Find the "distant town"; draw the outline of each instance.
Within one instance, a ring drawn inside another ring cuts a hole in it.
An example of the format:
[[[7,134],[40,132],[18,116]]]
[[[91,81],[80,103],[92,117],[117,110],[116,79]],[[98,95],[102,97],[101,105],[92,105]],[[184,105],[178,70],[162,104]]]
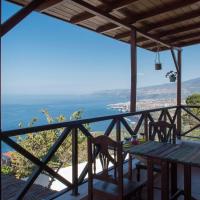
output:
[[[144,110],[156,108],[162,107],[166,107],[176,105],[176,99],[147,99],[143,100],[137,101],[137,110]],[[115,109],[121,112],[129,112],[130,110],[130,102],[129,101],[127,102],[123,102],[114,104],[110,104],[106,106],[110,109]],[[182,100],[182,104],[186,103],[185,102],[185,100]]]

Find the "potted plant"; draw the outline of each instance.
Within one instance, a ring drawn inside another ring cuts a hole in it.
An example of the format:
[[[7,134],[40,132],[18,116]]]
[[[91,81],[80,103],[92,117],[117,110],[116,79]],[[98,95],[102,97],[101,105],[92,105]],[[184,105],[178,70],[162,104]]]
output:
[[[170,71],[168,73],[167,71],[166,78],[169,78],[170,82],[175,82],[176,81],[177,73],[178,72]]]

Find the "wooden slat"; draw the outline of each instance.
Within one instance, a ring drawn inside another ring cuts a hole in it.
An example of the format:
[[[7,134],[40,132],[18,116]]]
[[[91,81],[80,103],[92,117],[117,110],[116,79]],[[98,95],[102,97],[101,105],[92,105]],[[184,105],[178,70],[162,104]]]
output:
[[[51,7],[63,1],[64,0],[49,0],[47,1],[46,1],[41,5],[37,8],[37,11],[42,11],[46,10],[46,9]]]
[[[132,134],[133,136],[134,132],[128,124],[126,120],[123,118],[122,117],[121,121],[124,126],[131,136]]]
[[[187,131],[185,131],[185,132],[180,135],[183,136],[184,136],[196,129],[200,127],[200,124],[197,125]]]
[[[159,7],[154,8],[150,10],[150,8],[147,12],[141,13],[137,15],[133,15],[133,20],[129,23],[134,23],[142,20],[156,16],[162,14],[166,13],[170,11],[170,12],[174,10],[176,10],[180,8],[185,7],[189,5],[191,5],[195,3],[199,2],[199,0],[189,0],[191,1],[185,0],[179,0],[179,1],[167,3],[164,5],[162,5]],[[130,18],[131,14],[129,17]]]
[[[169,37],[173,36],[173,35],[185,32],[187,33],[187,31],[195,30],[199,28],[200,28],[200,22],[196,23],[186,26],[177,28],[169,29],[171,30],[161,31],[156,34],[154,34],[154,36],[163,38],[164,37],[168,36]],[[148,40],[146,38],[142,38],[144,39],[140,42]]]
[[[180,43],[176,43],[168,44],[168,42],[164,42],[162,38],[169,35],[175,35],[176,31],[172,33],[171,24],[179,33],[182,29],[178,28],[178,23],[183,21],[190,20],[189,22],[184,23],[188,26],[183,27],[182,32],[186,32],[191,30],[191,22],[198,23],[199,4],[197,4],[198,0],[179,0],[171,2],[165,1],[167,2],[146,1],[145,2],[138,0],[114,0],[110,1],[106,0],[99,0],[103,3],[99,6],[99,1],[91,1],[71,0],[59,5],[55,4],[63,1],[59,0],[43,0],[44,5],[36,7],[34,10],[38,11],[50,16],[57,18],[66,22],[76,23],[80,26],[96,32],[104,33],[106,36],[120,40],[127,43],[130,43],[130,32],[134,27],[142,37],[137,38],[137,45],[150,50],[154,51],[157,42],[161,44],[161,50],[169,49],[172,46],[185,46],[195,44],[195,40],[191,41],[180,41]],[[155,46],[149,47],[142,46],[141,42],[151,40],[155,42]],[[21,0],[7,0],[23,6],[27,6],[28,2]],[[148,31],[159,29],[166,26],[169,26],[159,33],[153,33]],[[51,7],[56,5],[55,9],[59,10],[63,14],[54,13]],[[92,5],[93,12],[84,6],[87,4]],[[133,25],[134,23],[145,19],[142,28],[140,23]],[[164,14],[171,16],[167,20]],[[155,24],[151,19],[153,16],[156,22]],[[124,12],[128,16],[124,18]],[[128,6],[130,4],[135,2],[135,4]],[[91,18],[95,16],[99,16],[92,19]],[[80,5],[80,3],[84,3],[84,5]],[[107,34],[107,30],[111,31]],[[126,7],[126,10],[121,8]],[[105,25],[105,20],[108,22]],[[124,32],[121,32],[123,27]],[[95,11],[101,11],[101,13],[97,12]],[[129,39],[125,38],[129,36]],[[84,21],[88,19],[91,20]],[[183,8],[181,12],[181,8]]]
[[[178,9],[195,3],[199,1],[200,0],[194,0],[186,1],[188,0],[183,0],[181,1],[169,3],[163,6],[157,7],[147,11],[148,12],[136,14],[132,14],[130,11],[126,11],[125,13],[127,16],[127,18],[123,21],[125,21],[129,24],[133,24],[139,21],[144,20],[148,18],[150,18],[164,13]],[[113,29],[109,29],[105,31],[110,31]]]
[[[146,33],[142,31],[141,31],[134,26],[127,23],[123,20],[117,18],[105,12],[104,12],[97,8],[81,0],[74,0],[72,1],[78,5],[78,6],[91,13],[100,17],[101,17],[106,20],[110,21],[110,22],[129,30],[136,29],[137,33],[138,32],[145,37],[162,45],[167,47],[168,48],[172,48],[171,46],[167,44],[162,42],[159,38],[155,38],[151,37],[151,35]]]
[[[109,13],[113,11],[114,10],[120,9],[127,6],[132,3],[136,1],[139,1],[137,0],[116,0],[115,2],[109,3],[107,2],[106,4],[98,6],[98,8],[104,11]],[[83,12],[81,13],[80,13],[76,15],[71,18],[70,22],[75,23],[79,23],[81,22],[89,19],[96,16],[96,15],[93,14],[89,12]]]
[[[192,33],[185,34],[180,36],[174,36],[169,39],[164,40],[165,42],[173,44],[176,43],[178,43],[185,40],[194,38],[199,37],[200,37],[200,31],[197,30],[196,32]],[[153,43],[149,43],[146,45],[141,45],[145,48],[150,48],[154,46],[155,46],[155,42]]]
[[[200,24],[199,22],[197,23],[186,26],[177,28],[169,29],[171,30],[161,31],[155,34],[151,34],[157,37],[163,37],[167,36],[170,37],[176,34],[179,34],[180,33],[189,31],[198,29],[199,27],[200,29]],[[118,39],[122,39],[127,37],[130,36],[130,31],[126,31],[126,32],[115,35],[115,38]],[[149,39],[143,37],[139,39],[137,39],[137,42],[143,42],[148,40]]]
[[[200,118],[199,118],[192,113],[192,112],[187,109],[183,107],[183,111],[184,110],[190,115],[198,121],[200,122]]]
[[[134,130],[134,133],[137,134],[141,126],[144,119],[144,114],[142,114]]]
[[[120,28],[116,25],[111,23],[104,25],[97,28],[96,31],[100,33],[105,33],[111,29],[113,30],[117,28]]]
[[[200,38],[195,38],[195,39],[188,42],[184,42],[186,41],[178,43],[177,45],[180,47],[184,47],[197,44],[200,44]]]
[[[161,20],[155,23],[147,25],[144,26],[144,30],[146,30],[148,32],[158,28],[162,28],[162,27],[171,25],[182,22],[188,20],[192,20],[194,18],[200,17],[200,9],[196,10],[192,10],[192,11],[188,13],[184,13],[178,16],[175,16],[175,17],[163,20]]]

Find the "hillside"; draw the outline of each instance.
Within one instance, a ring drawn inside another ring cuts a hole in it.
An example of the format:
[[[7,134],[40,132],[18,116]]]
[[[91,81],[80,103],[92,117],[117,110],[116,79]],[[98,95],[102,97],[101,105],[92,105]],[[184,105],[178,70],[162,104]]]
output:
[[[143,99],[164,99],[175,98],[176,96],[176,83],[168,83],[166,84],[158,85],[140,88],[139,87],[137,93],[138,95],[138,100]],[[184,98],[193,93],[199,93],[200,91],[200,77],[198,78],[189,80],[182,83],[182,97]],[[116,90],[118,89],[114,90],[108,90],[95,93],[93,94],[96,96],[104,96],[112,98],[116,98],[120,99],[122,98],[129,99],[130,90],[126,89],[122,89]]]

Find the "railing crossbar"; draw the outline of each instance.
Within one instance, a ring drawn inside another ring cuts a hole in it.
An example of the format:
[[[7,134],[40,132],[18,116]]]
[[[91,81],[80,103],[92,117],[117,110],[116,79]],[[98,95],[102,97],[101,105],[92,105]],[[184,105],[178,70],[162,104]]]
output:
[[[44,131],[56,129],[65,127],[72,128],[73,128],[80,125],[80,124],[84,124],[97,122],[111,120],[115,118],[129,117],[130,116],[140,115],[144,113],[148,113],[155,112],[165,109],[173,109],[178,107],[176,106],[172,106],[168,107],[160,108],[146,110],[144,111],[139,111],[132,113],[127,113],[115,115],[111,115],[102,117],[98,117],[94,118],[71,121],[53,124],[39,126],[26,128],[18,129],[15,130],[1,131],[0,138],[9,137],[15,136],[22,135],[35,132],[33,133]]]
[[[178,110],[182,108],[189,114],[193,117],[200,122],[200,119],[196,116],[189,110],[185,108],[200,108],[199,106],[172,106],[168,107],[152,109],[130,113],[100,117],[95,117],[97,118],[79,120],[47,125],[27,128],[20,129],[16,130],[6,131],[1,132],[1,140],[13,148],[36,165],[36,168],[32,174],[28,179],[27,183],[23,189],[18,193],[17,199],[22,199],[31,186],[39,175],[43,170],[57,179],[68,187],[67,190],[74,189],[74,194],[78,194],[78,185],[82,184],[84,181],[88,171],[88,162],[78,178],[77,169],[73,169],[73,184],[64,178],[52,169],[47,165],[50,160],[57,150],[68,136],[71,130],[73,135],[73,145],[77,145],[73,149],[73,155],[77,156],[73,160],[73,167],[77,168],[78,162],[78,145],[77,141],[78,131],[79,130],[87,137],[94,137],[91,131],[88,130],[85,126],[85,124],[104,121],[111,120],[111,121],[104,133],[104,135],[109,136],[112,132],[116,124],[116,129],[115,133],[118,140],[121,140],[121,126],[122,124],[130,135],[138,134],[139,130],[144,122],[144,129],[146,134],[148,134],[148,121],[153,122],[155,121],[152,114],[155,112],[161,111],[159,115],[155,120],[169,120],[171,124],[175,124],[177,118]],[[35,133],[55,129],[59,129],[59,131],[63,130],[62,131],[58,138],[44,158],[40,160],[18,144],[10,138],[14,136],[21,135],[29,133]],[[141,115],[134,129],[124,118],[137,115]],[[181,134],[182,136],[200,139],[200,137],[190,136],[185,136],[190,132],[200,127],[200,123],[189,130]],[[173,115],[171,112],[170,109],[176,109]],[[95,159],[98,155],[98,148],[95,153]]]

